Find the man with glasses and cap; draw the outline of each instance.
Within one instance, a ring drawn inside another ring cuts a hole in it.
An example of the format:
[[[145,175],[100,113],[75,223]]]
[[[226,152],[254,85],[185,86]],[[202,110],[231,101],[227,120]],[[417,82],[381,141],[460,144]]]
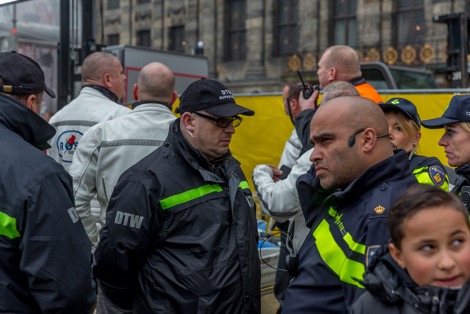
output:
[[[71,178],[63,167],[46,155],[43,150],[48,148],[47,142],[55,133],[55,129],[39,116],[41,104],[45,92],[50,96],[55,98],[54,92],[45,85],[44,73],[37,62],[26,56],[15,52],[2,52],[0,56],[0,142],[2,146],[0,154],[1,165],[0,174],[0,264],[0,313],[89,313],[95,300],[94,290],[92,286],[90,243],[74,207]]]
[[[95,253],[94,273],[105,295],[120,307],[142,313],[260,313],[260,264],[257,245],[257,229],[256,214],[249,186],[237,160],[230,154],[229,145],[236,128],[242,121],[241,115],[252,116],[254,112],[237,104],[231,92],[220,82],[208,79],[201,79],[189,85],[180,98],[180,106],[176,112],[182,115],[171,125],[167,139],[162,146],[123,173],[115,188],[108,207],[105,225],[101,231],[101,238]]]

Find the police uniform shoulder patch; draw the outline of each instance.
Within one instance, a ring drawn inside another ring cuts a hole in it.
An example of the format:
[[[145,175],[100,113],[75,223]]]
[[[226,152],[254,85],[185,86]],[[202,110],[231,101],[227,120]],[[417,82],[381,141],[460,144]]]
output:
[[[445,181],[445,172],[442,167],[441,167],[437,165],[433,165],[428,167],[428,172],[431,179],[434,185],[439,186],[441,186]]]

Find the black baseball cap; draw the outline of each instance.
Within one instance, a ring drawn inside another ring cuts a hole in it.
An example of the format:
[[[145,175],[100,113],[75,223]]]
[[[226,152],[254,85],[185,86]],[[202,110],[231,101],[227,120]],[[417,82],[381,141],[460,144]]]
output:
[[[56,94],[51,89],[46,86],[44,73],[38,63],[29,57],[14,51],[9,52],[4,52],[0,53],[0,77],[3,81],[3,85],[0,85],[0,92],[15,94],[32,94],[45,91],[50,97],[55,98]]]
[[[470,122],[470,95],[455,95],[451,100],[447,108],[441,117],[422,121],[423,126],[430,129],[443,128],[445,125],[456,122]]]
[[[215,80],[207,79],[200,79],[190,84],[183,93],[180,98],[180,105],[176,110],[176,112],[181,114],[185,112],[194,112],[202,110],[215,115],[223,117],[228,117],[235,116],[240,114],[250,116],[254,115],[255,112],[237,104],[231,92],[221,83]]]
[[[418,114],[416,106],[410,101],[406,99],[402,98],[390,98],[387,102],[378,104],[384,112],[391,111],[397,111],[402,112],[406,116],[412,120],[420,127],[421,125],[421,120]]]

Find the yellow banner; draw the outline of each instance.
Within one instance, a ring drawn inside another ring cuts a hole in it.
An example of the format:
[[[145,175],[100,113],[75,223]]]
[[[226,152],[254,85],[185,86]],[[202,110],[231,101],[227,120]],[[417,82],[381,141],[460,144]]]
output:
[[[285,144],[294,129],[292,122],[285,113],[281,95],[240,95],[235,97],[237,103],[255,111],[255,116],[243,116],[243,123],[235,129],[230,148],[235,158],[240,161],[243,170],[250,184],[250,188],[254,190],[251,177],[254,167],[259,164],[268,164],[277,167]],[[422,120],[440,117],[447,107],[454,93],[391,93],[381,95],[384,101],[394,97],[406,98],[414,103]],[[417,154],[429,157],[433,156],[439,158],[444,165],[448,165],[445,156],[443,147],[438,146],[438,141],[445,131],[442,129],[432,130],[421,127],[422,136],[418,147]],[[179,103],[175,103],[173,107],[177,107]]]

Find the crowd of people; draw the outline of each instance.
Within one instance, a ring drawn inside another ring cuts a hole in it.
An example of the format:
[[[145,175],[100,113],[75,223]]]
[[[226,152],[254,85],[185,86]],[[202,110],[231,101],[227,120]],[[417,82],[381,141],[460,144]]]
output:
[[[126,80],[121,62],[109,52],[95,52],[86,57],[81,70],[82,88],[78,96],[46,122],[39,114],[44,95],[56,96],[45,84],[44,73],[36,61],[16,52],[0,52],[0,138],[3,145],[0,184],[0,313],[261,313],[260,268],[256,206],[248,181],[229,148],[237,126],[256,113],[238,104],[228,88],[214,79],[199,79],[190,84],[181,95],[178,109],[172,110],[177,97],[174,74],[166,65],[155,61],[142,68],[133,89],[134,102],[131,109],[121,105]],[[277,165],[257,165],[251,175],[262,209],[271,216],[282,236],[274,290],[280,313],[468,313],[470,309],[470,225],[467,212],[470,205],[470,95],[454,95],[442,117],[422,121],[414,104],[406,98],[391,98],[386,101],[361,76],[358,56],[351,47],[342,45],[326,48],[318,64],[319,88],[305,98],[303,82],[289,81],[283,87],[283,107],[295,126]],[[456,168],[457,181],[450,182],[446,167],[435,157],[415,154],[421,138],[420,127],[445,129],[438,145],[443,146],[449,166]]]

